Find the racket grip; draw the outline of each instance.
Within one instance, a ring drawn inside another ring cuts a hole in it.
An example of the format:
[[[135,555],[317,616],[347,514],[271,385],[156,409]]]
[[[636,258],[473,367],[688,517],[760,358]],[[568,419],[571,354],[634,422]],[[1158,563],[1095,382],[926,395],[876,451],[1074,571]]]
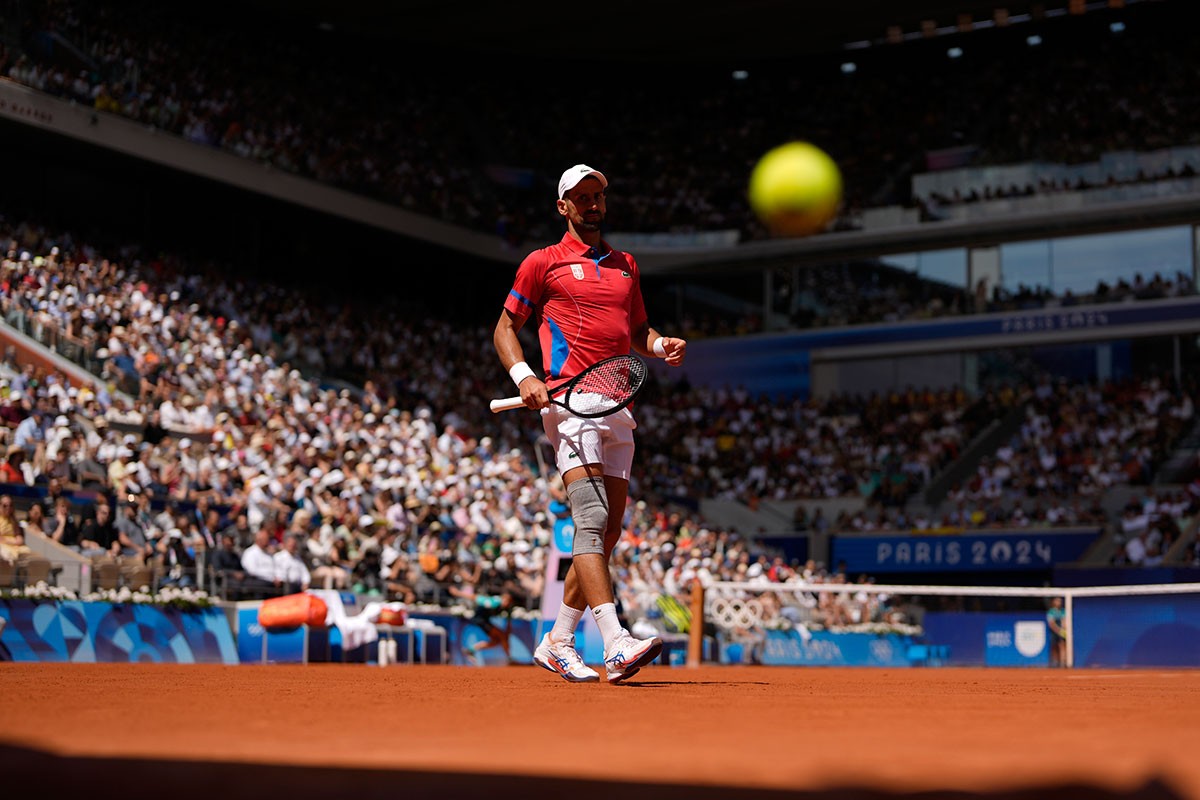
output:
[[[525,407],[524,402],[520,396],[499,399],[494,399],[489,403],[490,409],[493,413]]]

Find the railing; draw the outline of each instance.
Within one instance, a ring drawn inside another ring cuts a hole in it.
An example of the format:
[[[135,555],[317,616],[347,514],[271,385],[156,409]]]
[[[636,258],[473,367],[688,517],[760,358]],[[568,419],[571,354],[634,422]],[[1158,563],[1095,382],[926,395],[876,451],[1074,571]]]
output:
[[[54,323],[24,309],[10,304],[5,313],[4,320],[10,327],[92,374],[98,376],[104,374],[107,359],[98,355],[99,347],[95,340],[71,336]],[[109,370],[114,388],[127,395],[137,396],[140,388],[139,376],[119,370]],[[9,361],[17,361],[15,357]]]

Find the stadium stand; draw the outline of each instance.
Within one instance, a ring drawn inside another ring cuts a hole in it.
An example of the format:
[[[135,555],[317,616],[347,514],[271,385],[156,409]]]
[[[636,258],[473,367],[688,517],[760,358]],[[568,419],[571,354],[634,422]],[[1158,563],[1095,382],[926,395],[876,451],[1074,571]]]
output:
[[[486,332],[428,379],[419,364],[425,347],[451,338],[451,327],[425,319],[409,331],[389,327],[394,362],[383,383],[333,389],[305,377],[291,362],[313,330],[336,331],[344,351],[362,352],[371,327],[339,326],[299,291],[188,278],[186,265],[165,258],[144,273],[135,258],[125,265],[76,242],[69,248],[31,239],[32,225],[17,225],[3,266],[5,315],[37,340],[66,336],[85,344],[70,354],[101,367],[96,379],[76,386],[62,374],[42,374],[28,361],[6,379],[14,442],[25,419],[41,420],[28,441],[23,483],[39,492],[51,481],[60,451],[98,462],[102,482],[88,493],[69,470],[66,484],[83,505],[100,495],[134,503],[147,496],[144,530],[158,557],[102,556],[95,571],[100,586],[144,579],[148,567],[159,584],[178,579],[170,567],[200,570],[196,582],[213,587],[215,576],[204,567],[165,563],[173,532],[183,536],[191,556],[206,564],[236,516],[245,512],[248,530],[266,529],[276,545],[289,533],[303,535],[311,569],[327,565],[322,551],[343,542],[342,568],[356,591],[454,605],[498,584],[519,585],[530,606],[538,600],[549,528],[550,483],[519,434],[481,409],[470,412],[452,398],[450,375],[484,388],[489,382],[472,356],[486,349]],[[1103,512],[1079,505],[1111,483],[1144,485],[1194,418],[1194,392],[1154,378],[1103,386],[1033,383],[972,399],[960,390],[773,402],[739,390],[663,385],[644,409],[648,437],[633,483],[642,502],[630,508],[630,537],[618,567],[628,611],[651,617],[661,595],[677,596],[702,569],[723,581],[766,573],[768,580],[785,580],[798,569],[734,530],[711,530],[695,512],[703,498],[734,499],[745,504],[852,496],[863,504],[830,520],[826,532],[944,528],[1022,527],[1106,523]],[[914,509],[910,501],[1004,409],[1016,409],[1024,420],[1010,443],[981,461],[971,481],[948,492],[951,508],[940,517]],[[318,354],[302,362],[315,376],[324,364]],[[845,580],[814,563],[808,574]],[[1180,536],[1174,532],[1158,545],[1165,550]]]
[[[839,52],[754,62],[699,65],[689,61],[626,74],[619,63],[607,64],[608,80],[621,87],[621,102],[607,108],[604,120],[580,127],[558,105],[564,86],[539,61],[509,57],[488,65],[498,79],[464,86],[439,70],[420,70],[421,58],[392,54],[387,69],[374,60],[376,45],[362,34],[344,39],[279,18],[254,20],[277,31],[272,37],[258,36],[258,25],[222,26],[219,19],[153,3],[69,3],[42,5],[24,19],[18,47],[8,50],[0,72],[23,84],[293,173],[394,202],[421,213],[519,241],[546,238],[556,227],[542,200],[559,170],[558,153],[588,152],[620,174],[625,202],[613,222],[617,230],[648,232],[732,229],[748,240],[767,236],[744,202],[743,178],[758,154],[801,133],[830,151],[847,175],[847,205],[841,228],[861,225],[862,210],[892,204],[919,206],[934,219],[939,207],[1088,186],[1066,171],[1022,185],[967,186],[913,192],[913,175],[930,168],[1060,163],[1068,167],[1118,151],[1151,151],[1195,145],[1189,84],[1196,71],[1196,54],[1186,33],[1192,17],[1186,2],[1130,4],[1118,29],[1108,28],[1113,11],[972,35],[958,59],[948,59],[943,41],[858,52],[851,62]],[[1107,174],[1098,168],[1086,174],[1096,185],[1178,179],[1197,164],[1168,161],[1159,173]],[[538,137],[525,136],[523,120],[540,119]],[[477,135],[468,115],[487,120],[487,136]],[[749,67],[746,80],[730,80],[738,67]],[[544,91],[525,91],[531,80]]]
[[[75,526],[95,525],[97,501],[133,515],[150,548],[116,539],[94,558],[101,585],[194,582],[227,597],[260,596],[278,587],[246,587],[242,555],[264,529],[271,549],[299,534],[313,580],[413,602],[466,607],[475,595],[514,585],[529,608],[543,593],[555,488],[527,425],[463,399],[490,395],[497,381],[486,328],[308,292],[191,255],[97,241],[15,213],[3,221],[0,309],[8,326],[7,376],[0,385],[7,447],[16,449],[8,480],[25,513],[63,481]],[[193,51],[171,53],[160,44],[182,25],[204,24],[158,4],[61,3],[39,8],[1,69],[12,81],[251,160],[517,242],[550,235],[556,221],[541,209],[561,154],[583,150],[621,175],[623,202],[612,223],[630,234],[734,229],[744,242],[764,238],[740,197],[748,159],[777,139],[804,130],[837,156],[850,186],[843,228],[853,228],[864,209],[894,203],[972,204],[969,194],[914,197],[905,188],[928,153],[969,144],[962,166],[1098,159],[1114,149],[1189,145],[1186,68],[1172,72],[1173,95],[1142,92],[1126,67],[1136,53],[1148,74],[1194,62],[1195,52],[1169,30],[1178,3],[1159,4],[1121,35],[1065,37],[1031,56],[1062,79],[1008,95],[1006,61],[984,58],[948,69],[925,50],[908,50],[912,70],[888,71],[888,53],[839,81],[807,82],[796,64],[738,84],[721,67],[698,72],[669,96],[657,85],[631,85],[612,117],[585,131],[514,81],[450,93],[436,77],[379,71],[338,52],[284,36],[246,48],[240,31],[177,38]],[[1171,488],[1164,499],[1149,489],[1195,434],[1196,384],[1148,367],[1120,380],[1047,382],[1023,366],[991,387],[897,387],[886,393],[769,399],[732,387],[656,383],[648,394],[627,530],[615,567],[627,615],[654,617],[693,580],[858,580],[823,561],[778,554],[758,522],[803,535],[1085,526],[1104,532],[1116,565],[1179,558],[1195,535],[1195,498]],[[813,328],[1194,295],[1195,275],[1137,271],[1084,295],[1025,285],[978,295],[870,259],[808,269],[789,309],[794,327]],[[682,333],[696,337],[758,332],[765,320],[691,318]],[[817,609],[828,625],[887,618],[887,608]],[[1080,91],[1070,65],[1099,55],[1107,72]],[[1044,113],[1011,137],[1011,120],[1033,90]],[[519,139],[516,114],[553,120],[539,141]],[[750,524],[726,524],[704,512],[715,501],[738,505]],[[1129,507],[1100,504],[1099,495],[1116,486],[1147,492]],[[1000,417],[1014,421],[1012,436],[998,446],[982,447]],[[1118,136],[1132,118],[1146,121],[1143,140],[1132,144]],[[1064,134],[1083,108],[1097,113],[1085,130]],[[1001,186],[983,189],[978,199],[1011,199]],[[488,119],[486,143],[465,122]],[[649,129],[632,121],[662,117],[677,121]],[[982,97],[1008,98],[984,115]],[[1189,177],[1169,170],[1137,181]],[[696,114],[731,125],[694,125]],[[296,48],[312,55],[294,72]],[[781,110],[770,99],[803,98]],[[1064,190],[1051,182],[1032,193]]]

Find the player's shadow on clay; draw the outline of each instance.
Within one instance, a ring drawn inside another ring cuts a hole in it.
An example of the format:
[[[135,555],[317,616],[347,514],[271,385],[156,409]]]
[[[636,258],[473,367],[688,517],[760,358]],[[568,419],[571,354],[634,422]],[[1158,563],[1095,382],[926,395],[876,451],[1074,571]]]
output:
[[[665,680],[654,681],[646,680],[641,681],[634,679],[622,682],[620,686],[651,688],[659,688],[677,686],[768,686],[770,682],[760,681],[699,681]]]

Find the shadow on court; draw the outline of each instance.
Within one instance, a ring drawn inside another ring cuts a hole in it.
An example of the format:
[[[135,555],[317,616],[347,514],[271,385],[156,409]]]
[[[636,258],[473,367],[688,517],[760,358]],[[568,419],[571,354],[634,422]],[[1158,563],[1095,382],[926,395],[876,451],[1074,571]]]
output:
[[[621,682],[620,687],[652,687],[707,686],[735,687],[746,686],[770,686],[770,682],[762,681],[682,681],[677,680],[655,681],[640,680],[635,678]]]
[[[732,785],[723,787],[574,780],[550,777],[403,770],[349,769],[214,762],[66,757],[24,748],[0,746],[0,772],[6,785],[48,797],[128,798],[159,794],[178,800],[229,800],[272,797],[290,800],[398,798],[502,798],[561,797],[573,800],[647,798],[658,800],[716,800],[720,798],[827,800],[944,800],[972,798],[976,800],[1032,800],[1051,797],[1061,800],[1185,800],[1183,796],[1157,780],[1123,793],[1084,784],[1050,785],[993,793],[935,791],[908,793],[850,787],[817,791],[791,791],[752,789]]]

